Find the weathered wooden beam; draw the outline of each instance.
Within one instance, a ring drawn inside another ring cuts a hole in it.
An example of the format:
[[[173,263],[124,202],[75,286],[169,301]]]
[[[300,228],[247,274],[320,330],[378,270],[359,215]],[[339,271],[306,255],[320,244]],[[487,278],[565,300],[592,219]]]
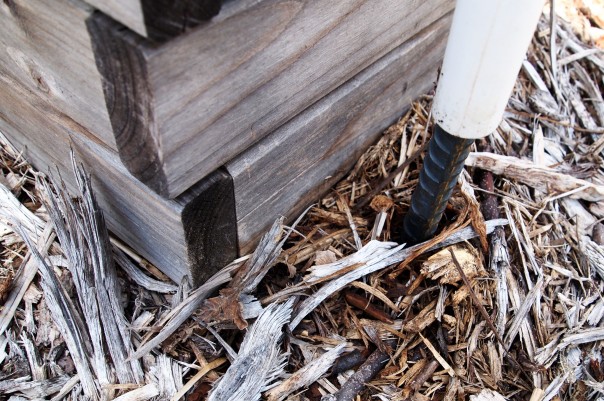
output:
[[[11,0],[0,4],[0,128],[16,146],[24,148],[27,158],[44,171],[56,171],[56,166],[69,185],[73,178],[69,164],[69,147],[73,148],[95,178],[94,182],[110,227],[116,234],[163,270],[177,282],[184,276],[190,276],[199,281],[237,256],[237,243],[232,180],[223,170],[219,170],[175,199],[168,201],[155,194],[128,173],[114,151],[117,147],[106,108],[100,75],[97,70],[85,21],[93,11],[91,7],[77,1]]]
[[[53,170],[56,165],[67,183],[73,180],[68,153],[72,147],[93,176],[94,188],[112,231],[175,280],[190,276],[198,283],[236,256],[239,251],[245,253],[251,250],[258,238],[276,217],[282,214],[292,218],[305,206],[315,200],[349,169],[362,151],[380,135],[380,131],[399,116],[411,101],[431,87],[444,49],[444,42],[449,22],[449,15],[440,19],[370,66],[247,150],[173,200],[162,198],[128,173],[115,152],[102,143],[93,132],[80,124],[75,124],[54,104],[53,99],[42,95],[18,74],[0,67],[0,128],[41,171]]]
[[[448,30],[451,20],[449,14],[434,23],[318,102],[228,163],[226,167],[234,182],[239,242],[242,254],[249,252],[260,237],[270,226],[275,215],[283,214],[293,218],[328,190],[355,164],[359,157],[403,111],[418,96],[430,90],[436,81],[438,68],[442,60]]]
[[[58,178],[58,173],[71,189],[75,188],[70,163],[70,148],[74,150],[78,159],[93,176],[93,184],[99,203],[104,210],[108,226],[116,235],[157,266],[176,282],[187,276],[192,279],[193,284],[198,284],[237,256],[237,238],[232,178],[223,170],[218,170],[174,200],[167,200],[154,193],[129,174],[120,161],[116,153],[102,144],[94,134],[81,125],[74,126],[49,100],[24,85],[6,71],[0,69],[0,129],[16,147],[24,150],[24,154],[37,168]]]
[[[84,0],[89,4],[118,21],[140,35],[156,41],[165,41],[177,36],[212,18],[220,11],[222,0]]]
[[[324,96],[449,12],[454,5],[452,0],[401,1],[381,0],[241,0],[226,3],[218,17],[183,36],[162,44],[151,43],[101,14],[94,14],[88,21],[99,69],[105,80],[107,106],[122,160],[134,175],[163,196],[176,197],[196,182],[282,125]]]
[[[58,110],[54,117],[74,127],[83,126],[94,132],[95,136],[113,149],[117,149],[104,98],[100,75],[97,70],[85,21],[93,11],[90,7],[80,2],[67,0],[11,0],[0,2],[0,68],[15,77],[29,90],[41,97]],[[0,90],[11,90],[7,86]]]

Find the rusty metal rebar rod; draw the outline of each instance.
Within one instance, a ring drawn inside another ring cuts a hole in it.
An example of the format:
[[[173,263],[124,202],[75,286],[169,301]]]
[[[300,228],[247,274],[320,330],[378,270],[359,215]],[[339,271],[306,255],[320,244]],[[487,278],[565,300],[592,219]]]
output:
[[[403,228],[403,241],[415,244],[430,238],[435,233],[453,189],[461,172],[474,140],[453,136],[436,124],[433,135],[428,146],[428,152],[424,160],[423,166],[420,172],[419,183],[412,196],[410,208],[404,219]]]

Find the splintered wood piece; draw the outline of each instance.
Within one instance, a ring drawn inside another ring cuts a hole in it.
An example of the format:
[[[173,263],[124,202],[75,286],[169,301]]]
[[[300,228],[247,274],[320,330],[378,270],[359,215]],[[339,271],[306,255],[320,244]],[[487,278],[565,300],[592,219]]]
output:
[[[138,361],[124,362],[133,350],[129,331],[126,325],[119,299],[120,289],[103,214],[99,207],[92,189],[90,177],[76,161],[71,153],[73,168],[81,201],[75,204],[66,188],[43,183],[46,197],[45,205],[53,223],[58,238],[69,261],[68,268],[72,276],[77,290],[79,302],[92,342],[95,365],[100,384],[105,385],[111,380],[110,367],[105,364],[110,354],[119,383],[143,383],[143,370]]]
[[[516,311],[514,317],[510,323],[504,339],[506,350],[509,350],[512,343],[520,330],[522,324],[526,321],[528,313],[541,296],[541,289],[544,283],[543,278],[540,278],[526,296],[520,306]]]
[[[68,380],[68,376],[58,376],[54,378],[38,381],[26,381],[19,379],[11,379],[0,381],[0,394],[5,395],[15,393],[23,393],[28,399],[42,399],[58,392]]]
[[[486,232],[485,220],[486,218],[482,213],[480,205],[472,187],[469,182],[469,175],[464,169],[458,179],[458,184],[460,184],[460,191],[467,203],[468,213],[473,227],[479,235],[480,242],[484,252],[488,252],[488,242]],[[491,218],[496,218],[499,216],[494,216]]]
[[[342,343],[308,363],[278,385],[264,394],[268,401],[279,401],[284,400],[287,396],[300,389],[308,387],[322,376],[333,366],[335,361],[343,354],[346,344]]]
[[[475,395],[472,395],[469,397],[471,401],[507,401],[507,399],[497,392],[489,389],[483,389],[481,392]]]
[[[293,299],[281,305],[272,304],[267,307],[256,321],[251,325],[244,338],[236,358],[225,374],[214,386],[208,397],[208,401],[215,401],[243,399],[252,401],[261,399],[261,392],[265,389],[284,373],[284,368],[287,361],[286,355],[280,351],[280,341],[282,336],[283,328],[288,322],[291,316],[293,304]]]
[[[477,167],[528,185],[552,196],[568,196],[573,199],[580,199],[593,202],[604,201],[604,185],[595,184],[585,180],[576,178],[570,175],[557,172],[556,170],[550,168],[537,166],[532,162],[514,157],[482,152],[471,152],[466,161],[466,166],[473,167]]]
[[[159,389],[155,383],[150,383],[131,391],[129,391],[114,399],[114,401],[144,401],[152,399],[159,395]]]
[[[0,184],[0,219],[7,224],[15,226],[27,232],[34,242],[39,240],[44,242],[36,245],[40,247],[41,254],[46,254],[54,242],[54,236],[51,225],[44,222],[38,217],[25,208],[5,186]],[[0,334],[4,333],[12,320],[17,309],[26,292],[36,275],[38,270],[38,263],[29,253],[24,259],[19,273],[14,279],[11,290],[5,299],[3,307],[0,311]],[[37,239],[40,232],[43,235]]]
[[[87,397],[96,398],[100,397],[95,368],[102,369],[102,366],[92,366],[89,356],[87,345],[92,342],[82,321],[73,304],[65,292],[52,267],[48,265],[26,232],[22,231],[20,233],[39,265],[39,271],[42,278],[41,283],[47,305],[53,318],[53,321],[58,328],[77,367],[82,386],[82,390]],[[57,391],[63,386],[63,382]]]
[[[347,0],[326,1],[250,0],[242,2],[228,2],[217,18],[174,40],[163,44],[150,43],[100,13],[93,14],[87,21],[99,70],[104,77],[105,98],[121,159],[133,174],[162,195],[174,198],[216,169],[333,91],[387,54],[434,24],[452,10],[453,3],[443,0],[430,0],[417,4],[411,0],[393,2],[386,0],[351,2]],[[433,52],[435,46],[425,43],[416,57],[407,58],[410,72],[434,68],[439,62],[424,56]],[[398,102],[402,89],[392,89],[391,101]],[[404,69],[397,69],[399,77],[406,81]],[[374,87],[378,94],[389,87]],[[415,84],[412,77],[407,83],[411,89]],[[444,47],[436,50],[441,58]],[[353,113],[345,105],[342,110]],[[442,31],[438,38],[444,41]]]
[[[160,0],[84,0],[89,4],[105,13],[139,34],[155,41],[165,41],[177,36],[214,17],[221,10],[222,0],[203,0],[199,1],[183,0],[176,1]]]
[[[507,321],[507,314],[509,302],[507,281],[506,277],[510,268],[509,255],[505,238],[505,234],[502,228],[496,228],[491,236],[491,243],[489,264],[495,275],[496,285],[497,314],[495,320],[495,325],[500,336],[504,336],[503,335]]]
[[[162,293],[176,293],[179,287],[171,283],[153,279],[146,274],[138,267],[133,263],[131,259],[127,257],[125,253],[120,250],[115,246],[113,249],[114,258],[117,264],[127,273],[130,278],[140,286],[150,291]]]
[[[37,216],[24,206],[5,185],[0,184],[0,220],[10,228],[10,226],[20,226],[21,230],[25,231],[31,236],[33,241],[35,242],[40,232],[44,232],[47,225],[41,218]],[[44,245],[36,243],[36,245],[40,246]]]
[[[598,341],[604,340],[604,327],[596,327],[594,328],[589,328],[565,335],[561,340],[559,346],[558,344],[558,349],[563,349],[571,345],[576,345]]]
[[[32,378],[33,381],[42,381],[47,379],[45,368],[37,348],[28,334],[22,332],[21,338],[23,342],[29,364]]]
[[[152,379],[156,384],[160,393],[166,397],[173,397],[177,392],[177,391],[183,387],[183,367],[179,362],[170,358],[164,354],[160,354],[155,365],[151,367],[150,372],[154,377]]]
[[[404,324],[403,329],[406,331],[414,333],[418,333],[422,331],[436,320],[435,313],[435,308],[437,301],[435,300],[425,306],[415,317]]]
[[[438,280],[440,284],[455,284],[461,282],[462,278],[451,258],[449,249],[443,249],[428,258],[422,265],[421,272],[429,278],[433,280]],[[470,279],[485,275],[486,273],[478,256],[475,251],[471,250],[468,245],[457,245],[452,247],[465,275]]]

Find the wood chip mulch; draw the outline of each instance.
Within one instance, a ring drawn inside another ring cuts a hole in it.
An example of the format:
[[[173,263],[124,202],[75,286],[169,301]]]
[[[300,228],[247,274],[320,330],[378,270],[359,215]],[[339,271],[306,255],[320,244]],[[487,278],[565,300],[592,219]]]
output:
[[[425,144],[431,135],[430,94],[423,97],[366,152],[346,178],[296,222],[286,227],[279,218],[254,252],[225,267],[199,289],[190,289],[186,283],[171,283],[158,270],[108,234],[89,188],[89,176],[73,164],[81,183],[81,198],[74,199],[31,168],[4,139],[0,154],[2,173],[0,189],[0,231],[2,263],[0,276],[0,399],[107,400],[187,399],[192,400],[532,400],[604,400],[604,202],[604,58],[601,51],[583,43],[564,20],[543,15],[498,131],[476,144],[434,240],[410,247],[398,243],[401,222],[416,184]]]

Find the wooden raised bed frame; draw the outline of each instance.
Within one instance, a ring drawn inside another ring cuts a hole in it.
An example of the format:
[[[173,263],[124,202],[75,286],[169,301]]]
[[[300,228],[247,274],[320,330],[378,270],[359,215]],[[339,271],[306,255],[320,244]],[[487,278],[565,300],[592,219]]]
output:
[[[25,156],[41,171],[59,171],[69,187],[74,188],[69,156],[71,147],[93,177],[93,184],[111,230],[120,238],[178,282],[187,275],[197,284],[238,255],[250,251],[266,228],[281,214],[292,218],[332,186],[354,163],[363,150],[379,137],[381,131],[400,116],[413,99],[433,87],[444,48],[450,17],[448,13],[438,19],[412,20],[418,25],[415,33],[380,57],[372,57],[369,64],[326,93],[300,96],[315,102],[302,109],[282,124],[271,122],[263,135],[245,140],[255,142],[221,164],[208,175],[173,199],[166,199],[150,189],[129,173],[118,157],[119,144],[115,141],[101,86],[102,79],[96,68],[90,41],[84,40],[93,10],[76,1],[57,0],[51,6],[42,0],[15,0],[0,5],[0,45],[6,57],[0,58],[0,129],[15,146],[24,149]],[[63,23],[55,29],[57,20]]]
[[[120,157],[132,174],[163,196],[174,198],[204,177],[279,127],[330,92],[449,12],[453,6],[453,2],[440,0],[363,0],[299,0],[237,0],[225,4],[220,14],[209,23],[171,41],[159,44],[142,38],[101,14],[95,14],[88,21],[99,70],[105,79],[105,96]]]

